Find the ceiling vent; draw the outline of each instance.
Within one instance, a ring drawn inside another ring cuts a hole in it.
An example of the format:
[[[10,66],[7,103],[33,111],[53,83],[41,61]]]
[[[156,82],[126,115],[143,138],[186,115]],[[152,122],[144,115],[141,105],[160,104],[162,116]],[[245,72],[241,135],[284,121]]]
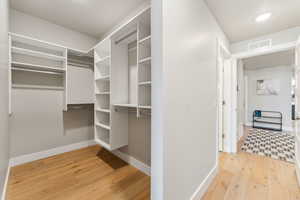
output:
[[[263,40],[252,42],[251,41],[248,45],[248,51],[258,50],[271,48],[272,44],[272,39],[265,39],[267,40]]]

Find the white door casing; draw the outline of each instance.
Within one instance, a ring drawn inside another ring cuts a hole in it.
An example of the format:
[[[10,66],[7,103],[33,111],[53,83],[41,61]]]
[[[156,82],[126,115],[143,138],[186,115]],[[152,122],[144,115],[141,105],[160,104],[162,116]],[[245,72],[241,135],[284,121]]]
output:
[[[295,67],[294,71],[295,85],[294,92],[295,90],[295,118],[296,118],[293,123],[294,127],[295,139],[295,158],[296,170],[299,184],[300,182],[300,37],[299,37],[295,50]]]

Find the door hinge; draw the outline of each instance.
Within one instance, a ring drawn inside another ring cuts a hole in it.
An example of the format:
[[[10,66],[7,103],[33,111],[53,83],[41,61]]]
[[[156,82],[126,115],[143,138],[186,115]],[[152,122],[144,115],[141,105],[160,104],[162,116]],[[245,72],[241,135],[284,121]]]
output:
[[[225,138],[225,134],[223,132],[222,136],[223,140]]]
[[[226,101],[224,99],[222,102],[223,107],[224,106],[226,105]]]

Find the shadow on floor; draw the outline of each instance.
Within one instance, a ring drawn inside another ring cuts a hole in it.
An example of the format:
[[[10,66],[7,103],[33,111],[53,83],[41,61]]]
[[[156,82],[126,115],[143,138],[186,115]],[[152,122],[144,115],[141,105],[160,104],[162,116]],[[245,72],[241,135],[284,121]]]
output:
[[[97,154],[97,157],[107,164],[112,168],[114,169],[118,169],[128,165],[127,163],[116,156],[110,152],[103,148],[102,149],[101,148]]]

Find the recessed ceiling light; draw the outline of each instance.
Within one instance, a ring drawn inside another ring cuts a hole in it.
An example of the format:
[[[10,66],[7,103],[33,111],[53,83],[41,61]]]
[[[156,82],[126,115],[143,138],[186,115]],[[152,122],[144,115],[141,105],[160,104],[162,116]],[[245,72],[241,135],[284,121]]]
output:
[[[268,20],[271,16],[273,14],[269,13],[265,13],[260,15],[256,18],[256,22],[262,22]]]

